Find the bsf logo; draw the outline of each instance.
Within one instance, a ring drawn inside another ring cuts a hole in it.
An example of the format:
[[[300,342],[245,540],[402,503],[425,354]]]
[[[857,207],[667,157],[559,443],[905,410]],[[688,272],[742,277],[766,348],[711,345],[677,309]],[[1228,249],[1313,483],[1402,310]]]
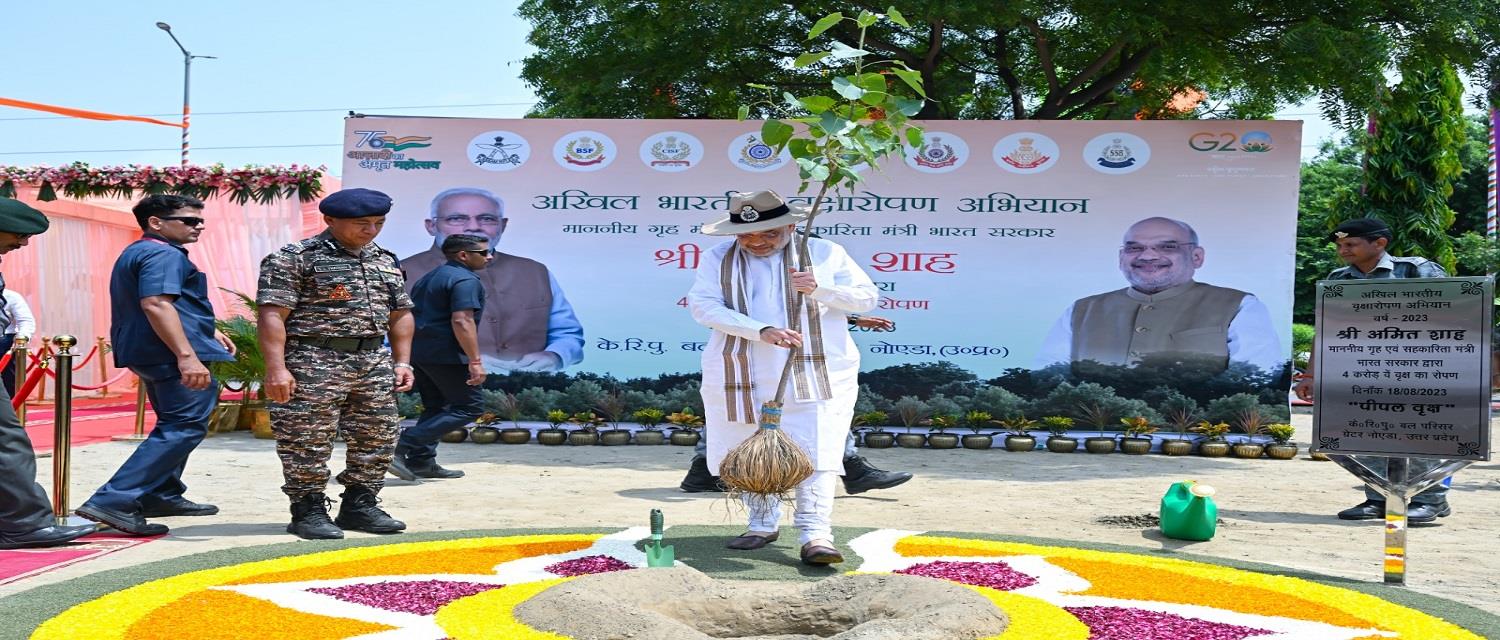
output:
[[[560,166],[573,171],[587,172],[600,170],[610,165],[617,155],[614,141],[602,132],[587,130],[571,132],[559,139],[554,148],[554,157]]]
[[[1262,153],[1270,151],[1274,148],[1273,139],[1268,133],[1261,131],[1252,131],[1239,136],[1232,132],[1198,132],[1189,137],[1188,146],[1196,151],[1205,152],[1231,152]]]

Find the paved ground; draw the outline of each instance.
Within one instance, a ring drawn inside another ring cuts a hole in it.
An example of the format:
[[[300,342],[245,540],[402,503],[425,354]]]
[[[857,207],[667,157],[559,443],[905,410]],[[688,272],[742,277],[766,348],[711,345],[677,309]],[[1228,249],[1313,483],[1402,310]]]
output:
[[[1143,456],[889,449],[865,451],[877,466],[914,472],[918,478],[896,489],[838,498],[834,516],[837,525],[1025,535],[1124,545],[1264,563],[1361,580],[1379,581],[1383,547],[1381,523],[1338,521],[1332,514],[1363,499],[1352,477],[1330,462],[1216,459]],[[737,506],[717,494],[684,494],[676,489],[691,456],[690,447],[580,447],[443,444],[442,461],[469,474],[461,479],[414,484],[391,479],[382,496],[389,511],[417,531],[534,527],[606,527],[645,525],[650,508],[664,509],[668,524],[735,524],[743,521]],[[286,541],[287,504],[279,489],[281,472],[271,443],[242,432],[207,439],[188,468],[189,497],[222,506],[218,517],[161,519],[174,530],[167,538],[0,588],[0,597],[38,586],[127,566],[217,549]],[[1500,613],[1500,556],[1489,552],[1500,525],[1500,462],[1477,463],[1455,479],[1451,501],[1456,513],[1434,527],[1416,529],[1410,533],[1410,588]],[[1214,540],[1197,544],[1165,539],[1156,530],[1139,528],[1140,516],[1155,514],[1161,495],[1173,481],[1193,478],[1217,486],[1222,525]],[[74,453],[74,503],[81,502],[132,450],[128,442],[84,446]],[[1306,442],[1311,416],[1294,415],[1301,442]],[[50,488],[50,460],[43,460],[38,481]]]

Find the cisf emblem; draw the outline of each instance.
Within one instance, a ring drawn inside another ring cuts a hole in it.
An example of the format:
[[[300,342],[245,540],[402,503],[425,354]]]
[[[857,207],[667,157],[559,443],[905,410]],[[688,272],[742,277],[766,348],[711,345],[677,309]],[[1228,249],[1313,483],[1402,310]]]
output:
[[[908,147],[907,160],[908,166],[925,173],[945,173],[956,169],[964,164],[969,153],[967,145],[959,136],[945,132],[928,132],[923,135],[922,144],[914,149]]]
[[[613,162],[616,148],[614,142],[603,133],[588,130],[573,132],[560,138],[554,149],[554,157],[560,166],[575,171],[598,171]]]
[[[687,170],[700,163],[703,155],[703,145],[699,139],[687,133],[678,131],[668,131],[649,136],[642,144],[640,150],[641,161],[647,166],[655,170],[665,172],[678,172]]]

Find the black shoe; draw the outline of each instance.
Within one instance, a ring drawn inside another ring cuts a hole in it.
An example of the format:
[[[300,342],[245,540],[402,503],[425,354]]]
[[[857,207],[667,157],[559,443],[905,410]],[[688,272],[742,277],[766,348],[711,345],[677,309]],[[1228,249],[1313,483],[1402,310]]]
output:
[[[342,530],[332,522],[327,511],[331,502],[323,492],[306,495],[290,505],[292,520],[285,530],[304,539],[342,539],[344,535]]]
[[[907,472],[896,472],[886,471],[876,468],[861,456],[853,456],[843,459],[845,473],[843,480],[846,492],[851,495],[874,489],[888,489],[902,484],[912,479],[912,474]]]
[[[718,476],[712,475],[709,471],[705,456],[695,456],[692,460],[689,471],[679,486],[683,492],[693,493],[704,492],[721,492],[726,489]]]
[[[149,536],[165,534],[170,530],[166,525],[148,523],[141,511],[127,512],[106,508],[86,502],[75,510],[76,514],[87,519],[107,525],[115,529],[128,534],[138,536]]]
[[[392,459],[388,471],[390,474],[407,481],[417,481],[417,475],[408,466],[402,454],[399,450]]]
[[[1379,519],[1384,518],[1386,505],[1384,501],[1370,500],[1366,500],[1358,505],[1342,511],[1337,514],[1338,518],[1344,520],[1362,520]]]
[[[1445,502],[1438,504],[1414,503],[1408,505],[1407,518],[1410,523],[1419,524],[1431,523],[1442,517],[1446,517],[1452,513],[1450,506]]]
[[[219,511],[217,506],[211,504],[197,503],[182,497],[178,496],[171,499],[166,500],[143,507],[141,512],[144,517],[202,516],[216,515]]]
[[[417,477],[443,479],[464,477],[465,472],[460,470],[448,469],[440,466],[435,459],[432,459],[421,462],[417,462],[407,461],[406,468]]]
[[[334,523],[343,528],[381,534],[402,532],[406,527],[404,523],[391,517],[388,513],[378,507],[379,499],[370,489],[360,486],[349,486],[341,496],[340,509]]]
[[[59,546],[96,531],[96,524],[71,526],[48,526],[30,532],[19,534],[0,534],[0,550],[9,549],[33,548]]]

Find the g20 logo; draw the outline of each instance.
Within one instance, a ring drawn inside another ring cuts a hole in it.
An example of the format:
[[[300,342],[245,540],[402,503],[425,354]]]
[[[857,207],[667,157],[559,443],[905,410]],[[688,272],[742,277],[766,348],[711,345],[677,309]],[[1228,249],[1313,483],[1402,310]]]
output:
[[[1274,148],[1272,138],[1268,133],[1261,131],[1253,131],[1240,135],[1230,132],[1215,133],[1211,132],[1196,132],[1188,140],[1189,147],[1199,152],[1234,152],[1259,153],[1267,152]]]

